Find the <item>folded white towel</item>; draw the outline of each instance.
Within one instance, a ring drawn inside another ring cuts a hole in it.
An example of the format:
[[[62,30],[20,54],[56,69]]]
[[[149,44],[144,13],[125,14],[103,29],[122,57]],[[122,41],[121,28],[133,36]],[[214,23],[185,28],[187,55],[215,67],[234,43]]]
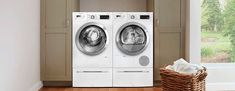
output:
[[[182,58],[177,60],[176,60],[173,65],[169,65],[165,68],[167,69],[175,71],[180,73],[187,74],[194,74],[198,72],[199,70],[203,69],[203,67],[195,64],[191,64],[186,61]]]

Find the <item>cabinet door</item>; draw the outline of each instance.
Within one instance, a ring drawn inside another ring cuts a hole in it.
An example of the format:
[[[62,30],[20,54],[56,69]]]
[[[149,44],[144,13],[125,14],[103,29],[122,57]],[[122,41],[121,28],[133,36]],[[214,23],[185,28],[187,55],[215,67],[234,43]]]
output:
[[[155,42],[154,45],[155,45],[154,52],[155,57],[154,58],[154,77],[155,81],[160,80],[159,69],[167,65],[173,64],[174,61],[182,57],[184,57],[184,29],[185,31],[184,24],[184,12],[185,12],[183,8],[186,0],[155,0],[154,5],[155,19],[155,23],[154,42]]]
[[[41,0],[41,79],[44,81],[71,81],[71,23],[70,25],[71,17],[71,12],[72,14],[70,7],[68,7],[70,3],[70,0]]]

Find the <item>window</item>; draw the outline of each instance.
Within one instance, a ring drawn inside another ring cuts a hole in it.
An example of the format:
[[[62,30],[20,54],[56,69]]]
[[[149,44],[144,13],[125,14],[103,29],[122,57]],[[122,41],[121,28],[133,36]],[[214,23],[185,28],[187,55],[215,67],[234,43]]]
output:
[[[204,21],[202,21],[203,16],[204,17],[202,9],[202,4],[204,0],[187,0],[188,9],[187,14],[187,18],[186,29],[189,31],[186,31],[186,56],[190,61],[191,63],[200,64],[200,63],[207,68],[208,75],[206,79],[206,85],[207,83],[206,91],[233,91],[235,90],[235,73],[230,71],[232,71],[235,69],[235,63],[230,60],[231,61],[226,63],[224,62],[217,62],[213,61],[211,62],[201,61],[202,52],[203,44],[202,42],[203,38],[203,31],[206,31],[204,30],[203,30],[201,25],[203,25]],[[227,28],[224,26],[222,28],[227,30],[222,32],[222,33],[229,32],[227,34],[223,34],[222,38],[223,37],[228,37],[229,43],[231,43],[231,47],[229,48],[235,48],[232,44],[235,44],[230,41],[235,37],[232,32],[234,27],[235,30],[235,20],[232,20],[235,15],[235,11],[230,11],[232,12],[225,13],[226,9],[232,9],[235,10],[235,8],[233,8],[235,4],[235,0],[219,0],[219,5],[224,5],[219,7],[223,9],[222,12],[224,25],[229,25],[231,27],[226,26]],[[229,53],[233,52],[232,49]],[[229,4],[231,4],[229,8],[228,8]],[[211,0],[206,0],[209,1],[213,1]],[[217,40],[219,39],[216,39],[217,43],[218,41]],[[230,32],[227,31],[232,31]]]
[[[234,18],[235,12],[235,0],[201,0],[201,62],[204,63],[235,63],[235,16]]]

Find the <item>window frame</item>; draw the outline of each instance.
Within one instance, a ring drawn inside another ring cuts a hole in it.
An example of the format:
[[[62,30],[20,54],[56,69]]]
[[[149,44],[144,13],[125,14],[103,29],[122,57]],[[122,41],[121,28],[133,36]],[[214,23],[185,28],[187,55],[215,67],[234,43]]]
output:
[[[195,64],[200,64],[206,67],[207,69],[208,75],[206,80],[207,82],[207,90],[234,90],[235,88],[234,83],[235,85],[235,73],[230,71],[235,70],[235,63],[201,63],[201,33],[200,29],[201,23],[201,0],[186,0],[187,7],[186,12],[186,50],[185,54],[186,60],[191,60],[188,62]],[[232,78],[230,78],[231,76],[232,74]]]

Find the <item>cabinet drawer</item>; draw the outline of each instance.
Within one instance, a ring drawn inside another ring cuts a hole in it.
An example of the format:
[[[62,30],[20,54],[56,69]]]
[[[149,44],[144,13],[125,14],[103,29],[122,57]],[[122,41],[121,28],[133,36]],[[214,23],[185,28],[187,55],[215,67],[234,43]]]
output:
[[[112,68],[77,68],[73,70],[73,87],[112,87]]]
[[[113,86],[116,87],[144,87],[153,86],[153,72],[152,68],[114,68],[113,71]]]

